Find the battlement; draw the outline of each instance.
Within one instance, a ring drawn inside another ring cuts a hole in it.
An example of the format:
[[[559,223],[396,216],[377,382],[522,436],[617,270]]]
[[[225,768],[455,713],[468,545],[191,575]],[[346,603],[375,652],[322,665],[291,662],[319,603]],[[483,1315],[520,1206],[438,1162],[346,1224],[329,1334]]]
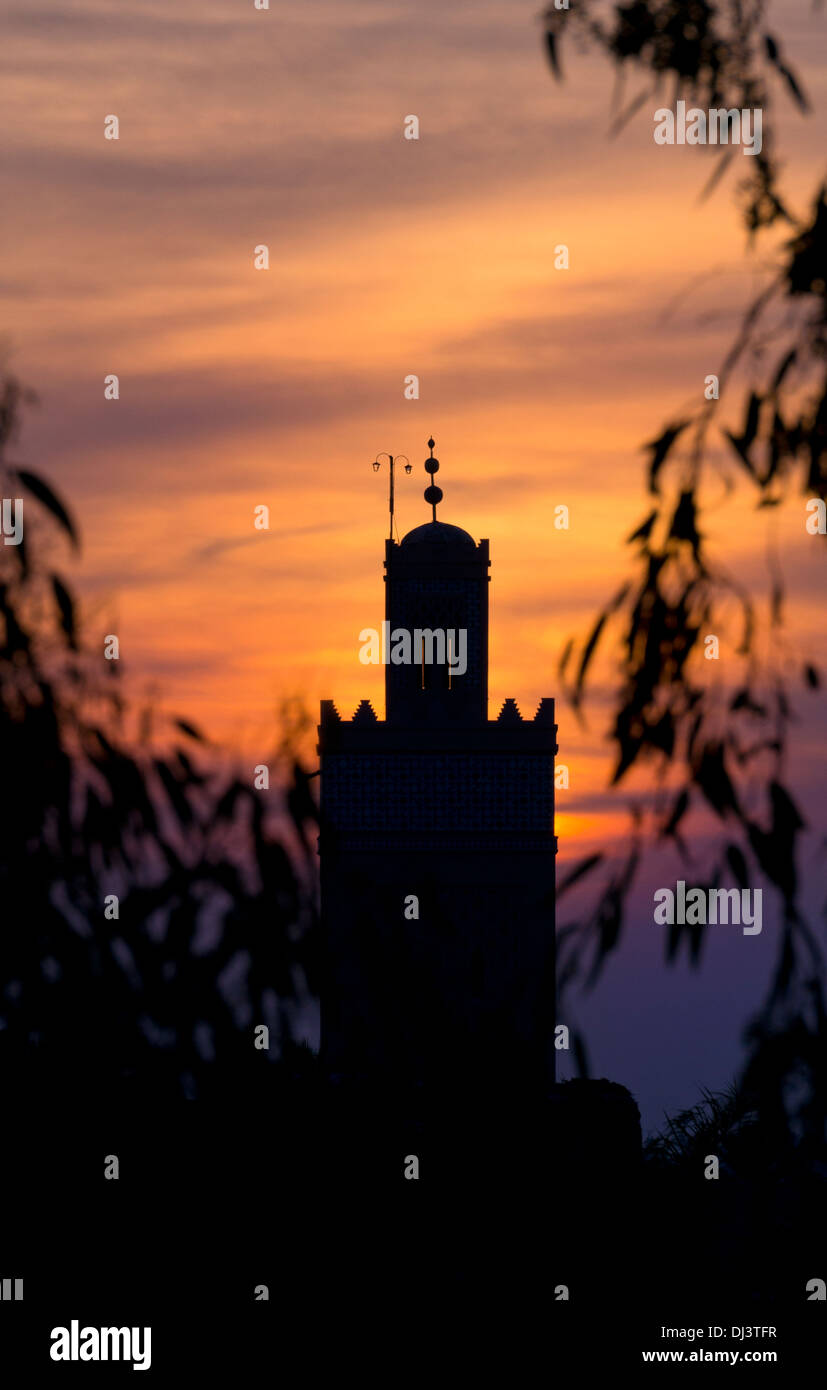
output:
[[[470,727],[390,724],[378,719],[369,701],[362,700],[350,720],[343,720],[333,700],[321,700],[318,752],[353,751],[470,751],[476,748],[488,751],[518,751],[557,752],[557,730],[554,698],[543,697],[532,719],[524,719],[514,698],[507,698],[497,718]]]

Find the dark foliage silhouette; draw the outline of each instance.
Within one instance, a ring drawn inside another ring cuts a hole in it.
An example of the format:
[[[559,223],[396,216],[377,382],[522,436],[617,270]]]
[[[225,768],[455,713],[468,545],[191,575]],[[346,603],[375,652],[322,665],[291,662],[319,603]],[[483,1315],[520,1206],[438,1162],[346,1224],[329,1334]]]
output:
[[[615,748],[614,786],[645,762],[659,785],[651,825],[656,839],[672,841],[686,856],[685,821],[698,808],[710,810],[720,825],[719,850],[706,877],[710,888],[726,880],[742,887],[762,878],[775,889],[783,908],[776,965],[764,1007],[748,1027],[749,1058],[743,1082],[777,1123],[777,1140],[791,1117],[797,1133],[823,1145],[827,1095],[823,955],[814,929],[802,912],[797,864],[804,819],[784,776],[797,688],[807,694],[819,690],[822,678],[806,652],[796,652],[784,635],[784,582],[771,542],[767,561],[772,583],[767,609],[710,555],[704,534],[701,497],[713,476],[723,480],[727,496],[733,492],[733,467],[752,492],[756,508],[771,509],[800,494],[802,543],[821,544],[805,533],[805,500],[827,496],[827,205],[824,185],[818,186],[809,211],[795,216],[782,194],[773,153],[772,109],[776,88],[786,93],[803,113],[809,108],[799,80],[785,62],[780,39],[765,30],[763,3],[680,4],[658,0],[610,6],[586,0],[569,10],[546,11],[548,52],[554,74],[561,78],[560,47],[572,37],[599,48],[616,65],[619,98],[627,73],[641,74],[645,89],[615,118],[614,134],[648,101],[683,99],[705,106],[761,106],[764,112],[765,146],[738,192],[750,239],[780,221],[791,230],[760,293],[748,307],[719,370],[719,399],[701,400],[663,427],[647,446],[649,509],[627,541],[633,552],[632,575],[598,616],[587,640],[566,644],[559,673],[575,711],[582,719],[591,665],[611,629],[619,634],[612,740]],[[558,976],[563,999],[576,981],[594,982],[622,933],[625,900],[640,861],[645,830],[637,815],[627,863],[600,888],[594,908],[561,928]],[[702,634],[732,632],[739,674],[728,693],[706,678]],[[685,947],[693,966],[701,961],[704,927],[677,926],[669,930],[666,959],[673,962]],[[559,894],[606,866],[598,855],[578,866]],[[730,150],[703,151],[717,161],[707,192],[729,165]],[[575,1038],[580,1065],[587,1067],[583,1038]]]
[[[69,585],[52,566],[61,537],[77,550],[79,532],[65,504],[42,478],[6,458],[29,394],[8,376],[0,389],[0,460],[3,496],[24,498],[24,541],[0,547],[0,755],[4,784],[0,822],[0,980],[0,1055],[4,1088],[68,1093],[78,1084],[109,1087],[114,1101],[122,1088],[143,1087],[154,1096],[206,1096],[229,1087],[235,1096],[273,1082],[275,1057],[296,1068],[310,1065],[308,1052],[294,1045],[289,1009],[318,987],[314,828],[316,812],[308,775],[297,760],[284,799],[287,834],[276,832],[266,799],[252,784],[216,771],[201,732],[185,719],[163,721],[125,696],[120,661],[104,660],[104,642],[82,638],[79,610]],[[271,1052],[253,1050],[254,1026],[269,1023]]]

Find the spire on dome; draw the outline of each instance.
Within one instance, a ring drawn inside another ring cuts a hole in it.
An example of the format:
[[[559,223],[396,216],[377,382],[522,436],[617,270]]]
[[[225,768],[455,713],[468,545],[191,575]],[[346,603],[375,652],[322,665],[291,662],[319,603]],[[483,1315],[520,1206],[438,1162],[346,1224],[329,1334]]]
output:
[[[436,507],[443,497],[442,490],[432,482],[424,493],[425,500],[432,506],[433,512],[432,521],[437,522]],[[431,456],[424,463],[425,470],[433,477],[440,468],[439,460],[433,454],[435,442],[432,437],[427,441]]]

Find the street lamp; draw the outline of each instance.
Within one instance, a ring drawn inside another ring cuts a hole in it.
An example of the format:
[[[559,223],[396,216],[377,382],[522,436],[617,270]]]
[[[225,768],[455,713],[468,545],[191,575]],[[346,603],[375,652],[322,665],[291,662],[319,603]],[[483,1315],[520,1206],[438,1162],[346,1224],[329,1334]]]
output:
[[[404,472],[409,475],[412,471],[412,467],[406,455],[393,455],[383,452],[378,455],[372,464],[373,472],[379,472],[382,458],[387,458],[389,462],[390,479],[389,484],[390,539],[393,540],[394,522],[394,466],[397,461],[404,460]]]

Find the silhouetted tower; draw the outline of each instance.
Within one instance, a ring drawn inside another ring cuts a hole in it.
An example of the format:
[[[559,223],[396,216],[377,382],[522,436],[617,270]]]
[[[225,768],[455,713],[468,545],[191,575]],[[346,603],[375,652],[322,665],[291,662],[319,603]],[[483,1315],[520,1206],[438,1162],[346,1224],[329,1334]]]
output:
[[[433,508],[432,520],[385,544],[386,619],[384,633],[386,720],[380,721],[364,699],[350,721],[342,720],[332,700],[322,701],[319,734],[322,827],[320,837],[322,906],[327,974],[322,1001],[322,1048],[329,1071],[374,1077],[387,1070],[396,1080],[431,1084],[540,1084],[553,1079],[555,833],[554,829],[555,702],[543,698],[532,721],[524,721],[513,699],[506,700],[496,721],[487,718],[489,543],[435,518],[442,492],[432,481],[424,496]],[[439,468],[430,439],[429,473]]]

